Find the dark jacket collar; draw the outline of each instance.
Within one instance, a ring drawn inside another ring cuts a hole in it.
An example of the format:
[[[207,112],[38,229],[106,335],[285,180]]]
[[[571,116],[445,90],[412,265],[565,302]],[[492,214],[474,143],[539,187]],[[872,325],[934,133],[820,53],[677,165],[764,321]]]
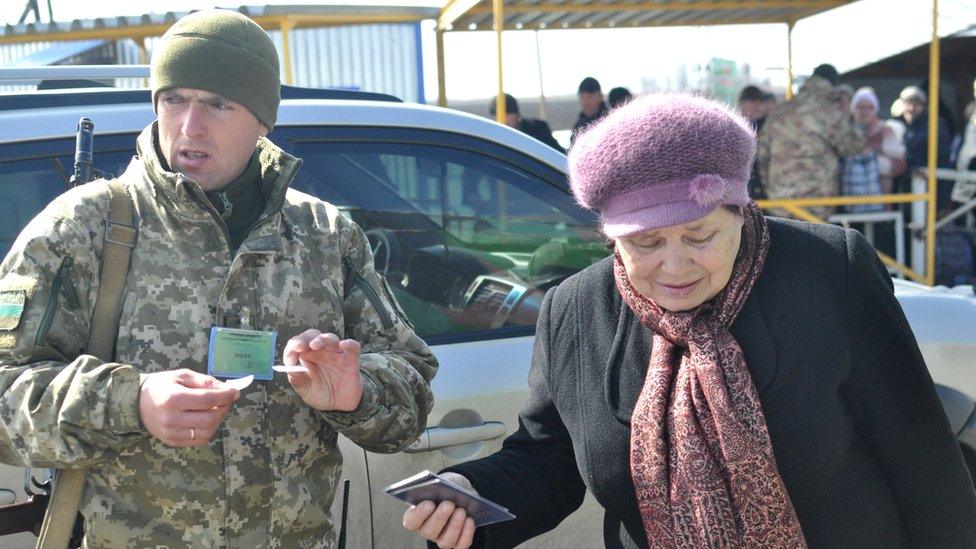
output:
[[[265,137],[258,139],[256,154],[260,166],[262,192],[265,198],[265,208],[258,223],[241,245],[238,253],[253,253],[280,252],[283,248],[282,237],[283,225],[288,222],[282,218],[281,212],[289,186],[302,165],[302,160],[285,152]],[[191,179],[180,173],[175,173],[168,169],[158,150],[157,123],[153,122],[142,131],[137,140],[136,157],[127,172],[137,166],[142,177],[147,180],[150,194],[177,214],[186,218],[199,220],[209,218],[208,208],[212,208],[202,189]]]
[[[601,103],[599,107],[597,112],[592,116],[587,116],[584,112],[580,111],[576,125],[579,126],[586,125],[598,120],[608,113],[608,108],[605,103]]]
[[[201,205],[201,200],[208,202],[202,190],[193,180],[180,173],[172,172],[160,156],[158,148],[157,123],[153,121],[140,135],[137,140],[137,155],[142,161],[146,176],[167,199],[179,206],[185,215],[187,206],[194,206],[200,215],[207,215]],[[260,165],[262,191],[265,198],[265,211],[262,217],[277,213],[282,208],[287,190],[302,164],[301,160],[288,154],[266,138],[262,137],[257,143],[256,154]]]

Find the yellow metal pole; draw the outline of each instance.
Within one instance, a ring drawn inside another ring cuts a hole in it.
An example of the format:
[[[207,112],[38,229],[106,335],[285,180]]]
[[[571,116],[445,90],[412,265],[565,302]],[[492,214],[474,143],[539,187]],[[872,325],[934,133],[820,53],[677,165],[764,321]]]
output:
[[[141,64],[149,64],[149,57],[147,48],[144,39],[132,39],[139,49],[140,61]]]
[[[800,207],[804,208],[816,206],[839,206],[869,204],[901,204],[927,200],[928,193],[915,194],[899,193],[894,194],[863,196],[839,196],[812,198],[784,199],[763,199],[755,201],[761,209],[777,208]]]
[[[294,27],[294,23],[286,17],[280,19],[280,27],[282,39],[282,54],[284,67],[285,81],[286,85],[293,85],[294,82],[291,58],[290,37],[290,32]]]
[[[437,74],[438,78],[438,105],[442,107],[447,107],[446,86],[445,54],[444,45],[444,31],[439,28],[435,29],[436,37]]]
[[[541,48],[539,37],[539,32],[537,29],[534,33],[536,47],[537,67],[539,82],[540,103],[539,112],[539,117],[543,120],[548,120],[546,98],[544,87],[543,73],[542,69]]]
[[[504,24],[504,0],[493,0],[494,25],[496,34],[497,64],[498,70],[498,88],[496,100],[496,120],[504,125],[506,117],[503,77],[502,40],[502,35]]]
[[[787,24],[787,73],[786,75],[787,79],[785,97],[787,101],[791,101],[793,98],[793,84],[794,80],[792,60],[792,34],[795,23],[796,22],[791,20]]]
[[[935,283],[935,264],[937,180],[936,175],[938,136],[939,74],[940,76],[940,45],[938,31],[938,0],[933,0],[932,40],[930,47],[930,61],[928,115],[928,159],[927,164],[928,174],[928,196],[926,220],[926,282],[931,285]]]
[[[145,40],[146,39],[141,38],[137,39],[133,38],[133,42],[138,46],[140,54],[140,63],[144,65],[149,64],[149,55]],[[149,87],[149,82],[148,78],[142,78],[142,85],[145,87]]]

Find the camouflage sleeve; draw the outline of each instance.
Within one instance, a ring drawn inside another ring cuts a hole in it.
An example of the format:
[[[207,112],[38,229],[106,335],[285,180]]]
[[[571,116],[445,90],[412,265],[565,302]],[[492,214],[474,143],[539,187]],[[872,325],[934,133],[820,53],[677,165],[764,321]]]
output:
[[[0,267],[0,462],[31,467],[87,466],[111,456],[120,448],[145,436],[138,413],[139,375],[131,366],[105,363],[91,356],[81,354],[87,342],[97,262],[88,231],[74,220],[42,213],[25,228]]]
[[[866,145],[865,137],[851,116],[846,112],[838,108],[834,109],[828,108],[825,120],[829,146],[840,156],[849,156],[861,153]]]
[[[385,281],[374,269],[373,259],[368,241],[360,227],[343,218],[341,231],[346,237],[342,252],[346,268],[343,285],[346,338],[355,339],[363,346],[360,364],[363,386],[363,396],[359,407],[351,412],[324,412],[326,420],[351,440],[370,451],[388,453],[399,451],[417,438],[426,426],[426,419],[433,406],[433,395],[429,385],[438,367],[436,358],[426,344],[414,331]]]

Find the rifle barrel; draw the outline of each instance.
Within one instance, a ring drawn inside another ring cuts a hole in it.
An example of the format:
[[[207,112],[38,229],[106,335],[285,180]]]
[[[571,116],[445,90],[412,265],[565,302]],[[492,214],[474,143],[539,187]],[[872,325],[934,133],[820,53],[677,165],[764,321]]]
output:
[[[94,125],[92,121],[86,117],[82,117],[77,125],[76,146],[74,158],[74,169],[70,184],[72,186],[90,182],[93,178],[93,133]]]

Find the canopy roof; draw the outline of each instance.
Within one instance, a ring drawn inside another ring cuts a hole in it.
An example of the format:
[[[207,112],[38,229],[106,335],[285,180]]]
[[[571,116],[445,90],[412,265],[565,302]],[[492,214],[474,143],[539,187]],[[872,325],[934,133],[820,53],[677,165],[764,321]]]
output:
[[[504,0],[504,30],[534,29],[597,28],[768,23],[793,23],[800,19],[849,3],[855,0]],[[460,31],[492,30],[492,0],[449,0],[442,8],[426,6],[335,5],[277,5],[239,6],[237,10],[253,18],[266,29],[290,29],[338,25],[418,21],[437,18],[439,30]],[[55,40],[121,39],[127,38],[138,39],[159,36],[174,22],[189,12],[167,12],[137,16],[108,17],[64,22],[19,24],[0,27],[0,44]]]
[[[314,5],[266,5],[262,6],[241,6],[235,9],[253,19],[266,29],[289,30],[301,28],[359,24],[410,22],[436,18],[439,10],[435,7],[412,6]],[[140,39],[160,36],[177,20],[190,12],[168,12],[129,16],[109,17],[63,22],[19,24],[0,26],[0,44],[46,41],[104,39]]]
[[[504,30],[532,29],[628,28],[639,27],[771,23],[793,23],[800,19],[849,3],[854,0],[577,0],[504,0]],[[438,19],[438,27],[443,30],[460,31],[493,30],[492,0],[449,0]]]

